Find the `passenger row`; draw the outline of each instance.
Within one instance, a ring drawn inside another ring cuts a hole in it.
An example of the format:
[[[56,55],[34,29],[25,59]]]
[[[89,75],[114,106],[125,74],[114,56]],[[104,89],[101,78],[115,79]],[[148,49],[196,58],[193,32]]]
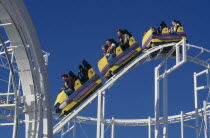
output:
[[[174,34],[172,33],[176,33],[179,27],[182,26],[179,20],[173,20],[172,22],[172,26],[169,30],[168,28],[169,33]],[[157,29],[156,29],[153,27],[151,27],[153,34],[162,34],[162,32],[163,28],[167,28],[167,26],[163,20]]]
[[[56,113],[58,113],[61,115],[67,114],[79,105],[79,103],[87,97],[94,91],[99,87],[102,85],[102,81],[99,76],[99,75],[95,73],[95,72],[91,66],[87,61],[83,60],[82,63],[84,65],[79,65],[79,71],[77,76],[71,71],[70,70],[69,75],[65,74],[62,75],[61,78],[64,82],[64,87],[59,93],[55,102],[54,106],[56,110]]]

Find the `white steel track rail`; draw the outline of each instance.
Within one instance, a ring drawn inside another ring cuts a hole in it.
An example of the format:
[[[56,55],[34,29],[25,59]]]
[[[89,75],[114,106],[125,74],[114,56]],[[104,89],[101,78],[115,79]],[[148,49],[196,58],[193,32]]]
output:
[[[44,58],[36,32],[30,17],[24,4],[23,0],[0,0],[0,15],[1,27],[4,28],[6,34],[9,40],[10,46],[8,47],[8,51],[12,51],[14,54],[15,61],[17,65],[17,70],[14,70],[14,72],[18,73],[20,80],[21,88],[23,95],[20,97],[14,96],[20,100],[22,105],[24,105],[22,109],[18,107],[14,108],[8,107],[3,107],[6,109],[15,111],[24,114],[25,116],[24,120],[21,122],[25,123],[25,137],[29,138],[39,138],[43,137],[45,138],[52,137],[52,122],[51,105],[51,101],[48,82],[48,78],[46,68],[47,60],[47,56]],[[17,126],[20,121],[16,121],[10,125]],[[0,66],[3,67],[9,69],[7,66]],[[17,136],[16,132],[13,137]],[[1,55],[6,53],[1,53]],[[47,55],[49,53],[44,53]],[[1,116],[4,117],[4,115]]]
[[[93,100],[100,94],[107,89],[109,89],[115,82],[116,81],[137,65],[142,64],[149,61],[158,59],[163,58],[167,55],[163,55],[159,53],[156,57],[152,57],[150,56],[152,52],[158,51],[162,51],[162,49],[168,47],[172,47],[176,45],[175,43],[171,43],[169,44],[161,45],[150,49],[133,60],[125,67],[118,73],[111,78],[101,87],[95,92],[85,101],[78,107],[72,112],[68,114],[68,115],[61,119],[61,121],[54,126],[53,130],[53,134],[58,133],[62,128],[65,124],[72,120],[73,117],[77,114],[83,109]],[[194,45],[186,44],[186,49],[187,55],[188,56],[182,57],[177,57],[176,60],[178,63],[181,59],[184,62],[179,65],[175,66],[177,67],[184,63],[186,60],[200,65],[206,68],[208,68],[209,64],[208,60],[204,60],[199,58],[199,56],[205,53],[209,54],[210,56],[210,51],[201,47],[196,46]],[[104,119],[103,121],[104,125],[112,125],[112,129],[114,130],[114,126],[150,126],[149,129],[150,131],[148,132],[150,137],[151,137],[151,125],[155,125],[155,118],[150,118],[148,119]],[[185,113],[182,112],[181,114],[172,116],[168,116],[168,120],[167,118],[169,124],[174,123],[182,122],[182,132],[183,130],[183,122],[185,121],[194,120],[196,117],[196,113],[197,112],[194,111]],[[98,119],[96,118],[77,116],[76,121],[81,123],[90,124],[97,124]],[[203,51],[201,52],[197,52],[200,54],[192,55],[187,51],[191,51],[189,50]],[[204,108],[200,108],[202,109],[198,109],[198,113],[199,117],[202,117],[204,110]],[[205,109],[208,114],[210,113],[208,109],[210,108],[210,105],[207,105]],[[164,118],[160,117],[160,123],[163,124],[163,119]],[[184,131],[182,134],[183,138],[184,136]],[[114,135],[114,132],[112,132],[112,135]],[[173,56],[169,58],[174,58]]]

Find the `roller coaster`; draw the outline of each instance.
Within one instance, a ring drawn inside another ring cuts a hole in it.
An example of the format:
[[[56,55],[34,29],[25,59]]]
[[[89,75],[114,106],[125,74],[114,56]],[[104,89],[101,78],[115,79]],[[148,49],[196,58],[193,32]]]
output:
[[[52,105],[50,95],[46,67],[48,60],[49,53],[42,51],[40,44],[31,20],[22,0],[18,1],[10,0],[1,0],[0,7],[1,33],[0,56],[1,60],[0,65],[1,69],[6,71],[0,79],[2,91],[6,91],[0,93],[0,127],[5,127],[10,126],[11,132],[13,138],[26,136],[28,138],[51,137],[55,134],[60,132],[62,137],[73,130],[73,137],[76,138],[76,123],[94,124],[97,125],[96,134],[96,138],[104,138],[104,125],[111,125],[111,138],[115,138],[115,126],[148,126],[148,138],[152,137],[154,131],[154,138],[168,138],[168,124],[180,123],[180,137],[185,138],[185,127],[189,127],[195,130],[195,138],[201,137],[199,132],[203,132],[203,137],[209,138],[209,109],[210,107],[208,99],[203,102],[203,107],[199,106],[199,97],[198,95],[201,90],[206,90],[209,96],[209,60],[210,50],[195,45],[187,44],[186,35],[182,33],[177,41],[167,41],[167,43],[156,43],[161,36],[153,36],[154,39],[142,41],[148,43],[144,47],[152,46],[140,54],[137,54],[128,60],[123,58],[125,55],[119,56],[124,52],[118,53],[119,57],[114,64],[107,67],[107,71],[103,71],[104,76],[110,70],[114,72],[102,86],[97,85],[91,93],[86,92],[87,96],[81,103],[80,97],[76,98],[80,103],[71,110],[74,105],[66,109],[67,113],[60,118],[55,117],[59,122],[53,127],[53,121],[51,105]],[[115,82],[125,75],[134,68],[145,63],[157,59],[162,59],[159,65],[154,69],[155,73],[154,79],[155,83],[154,118],[149,117],[144,119],[118,119],[114,118],[108,119],[104,118],[105,108],[105,91],[113,86]],[[186,63],[187,62],[192,62],[206,68],[202,71],[194,74],[194,103],[195,111],[187,112],[180,111],[180,114],[171,116],[168,115],[168,98],[167,81],[168,75]],[[92,101],[98,97],[97,118],[78,116],[78,114],[92,102]],[[206,85],[199,86],[198,77],[202,75],[206,77]],[[94,76],[95,72],[92,68],[88,68],[89,80]],[[19,127],[24,125],[25,134],[18,134]],[[168,59],[176,61],[171,66],[167,66]],[[163,108],[160,107],[160,95],[163,94]],[[191,120],[195,120],[195,125],[190,125],[186,123]],[[163,90],[160,89],[160,81],[163,81]],[[136,41],[132,39],[134,43],[130,45],[130,51],[133,51],[132,46]],[[100,84],[101,80],[96,76],[96,81]],[[146,35],[151,36],[150,29]],[[161,109],[163,112],[163,116],[160,116]],[[107,64],[104,59],[102,63]],[[71,127],[70,122],[74,122]],[[0,133],[1,138],[4,134]],[[83,87],[79,85],[78,89]],[[123,61],[118,63],[118,61]]]

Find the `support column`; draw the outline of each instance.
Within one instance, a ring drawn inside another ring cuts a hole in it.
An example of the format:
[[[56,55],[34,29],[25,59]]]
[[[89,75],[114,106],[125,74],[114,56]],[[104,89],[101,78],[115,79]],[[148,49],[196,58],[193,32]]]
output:
[[[101,109],[102,107],[101,112],[101,138],[104,138],[104,125],[105,111],[105,91],[103,91],[102,94],[102,102]]]
[[[104,118],[105,104],[105,91],[101,93],[98,93],[98,102],[97,117],[97,131],[96,138],[104,138],[104,124],[103,122]]]
[[[159,121],[159,103],[160,105],[159,98],[159,67],[156,67],[155,70],[155,102],[154,100],[155,104],[155,108],[154,106],[155,110],[154,113],[155,111],[155,138],[158,138],[159,136],[159,124],[160,126]]]
[[[199,138],[199,123],[198,108],[198,97],[197,93],[198,95],[197,90],[197,82],[196,73],[194,73],[194,96],[195,108],[196,122],[196,138]]]
[[[11,80],[12,76],[10,75],[12,75],[11,70],[9,74],[8,88],[7,95],[8,93],[7,97],[7,101],[6,101],[8,105],[9,103],[9,96],[11,95],[9,95],[11,87]],[[13,63],[14,56],[14,52],[12,50],[11,63]]]
[[[114,117],[112,117],[112,121],[111,134],[111,138],[114,138],[115,136],[115,126],[113,125],[115,125],[114,121]]]
[[[149,117],[148,120],[148,138],[151,138],[151,117]]]
[[[77,116],[75,116],[74,121],[73,136],[73,138],[76,138],[76,120]]]
[[[62,128],[61,133],[61,138],[65,137],[63,136],[64,130],[64,128]]]
[[[165,72],[163,78],[163,138],[168,138],[168,84],[167,80],[168,82],[167,76],[167,72],[166,74],[167,68],[167,61],[165,64]]]
[[[203,101],[204,115],[204,134],[205,138],[208,138],[208,122],[206,112],[206,103],[207,105],[206,101]]]
[[[100,93],[98,93],[98,103],[97,116],[97,131],[96,138],[100,138],[101,128],[101,100],[102,94]]]
[[[181,113],[181,138],[184,138],[184,115],[182,110]]]

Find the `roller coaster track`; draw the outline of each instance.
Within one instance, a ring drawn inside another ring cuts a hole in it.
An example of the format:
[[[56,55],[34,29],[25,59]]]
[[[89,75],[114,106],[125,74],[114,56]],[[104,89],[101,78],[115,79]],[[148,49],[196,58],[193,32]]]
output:
[[[134,59],[128,64],[120,71],[109,79],[109,80],[89,97],[80,105],[73,111],[60,120],[53,128],[53,135],[61,130],[63,126],[73,119],[76,115],[93,101],[96,97],[107,89],[108,89],[119,79],[124,76],[127,72],[131,70],[135,67],[141,64],[143,64],[152,60],[154,60],[162,58],[176,58],[173,56],[167,57],[167,54],[161,54],[161,52],[164,48],[171,47],[175,47],[176,43],[168,43],[170,44],[160,45],[152,48],[143,53]],[[206,68],[209,68],[209,64],[210,58],[206,59],[199,58],[201,55],[206,54],[210,55],[210,51],[201,47],[196,46],[194,45],[186,44],[187,56],[187,61],[189,61],[200,65]],[[155,119],[153,118],[151,119],[115,119],[114,121],[115,125],[122,126],[141,126],[148,125],[149,121],[153,126],[155,123]],[[96,118],[77,116],[76,121],[82,123],[92,124],[96,124],[97,122],[97,118]],[[176,123],[181,121],[181,114],[179,115],[169,116],[168,119],[168,123]],[[195,119],[195,111],[185,113],[183,117],[185,122],[186,121],[194,119]],[[110,125],[113,123],[113,119],[104,119],[103,122],[106,125]],[[201,117],[204,110],[203,108],[202,108],[198,110],[199,112],[199,116]],[[190,54],[190,53],[193,49],[195,54]],[[150,55],[154,52],[156,52],[156,55]],[[162,118],[160,118],[160,123],[162,123]],[[210,108],[209,104],[206,109]],[[206,114],[209,114],[209,110],[208,113]],[[181,40],[184,41],[186,40]]]
[[[50,90],[49,92],[48,77],[46,67],[43,56],[42,50],[34,27],[31,19],[24,4],[23,0],[0,0],[0,20],[1,34],[7,41],[1,39],[1,43],[0,48],[4,47],[4,51],[0,51],[0,58],[8,61],[3,64],[3,62],[0,62],[0,67],[1,67],[10,71],[8,74],[10,78],[17,78],[18,85],[15,85],[15,79],[7,81],[1,78],[4,83],[8,83],[9,89],[11,84],[14,84],[12,89],[7,92],[0,92],[0,102],[1,100],[0,109],[3,110],[8,110],[12,112],[12,116],[5,114],[6,113],[1,111],[0,118],[11,120],[5,123],[0,122],[0,126],[13,126],[13,133],[11,133],[13,138],[18,137],[18,129],[19,123],[24,123],[25,127],[25,137],[32,137],[36,138],[43,137],[52,137],[52,122],[51,105]],[[10,102],[9,97],[14,97],[12,102]],[[6,97],[6,100],[1,98],[1,96]],[[5,137],[3,132],[0,137]],[[24,114],[24,116],[19,116],[19,114]],[[10,66],[6,66],[9,62]],[[14,56],[15,61],[12,60]],[[11,73],[12,70],[15,73]],[[13,63],[15,67],[11,64]],[[47,53],[44,54],[47,56]]]

